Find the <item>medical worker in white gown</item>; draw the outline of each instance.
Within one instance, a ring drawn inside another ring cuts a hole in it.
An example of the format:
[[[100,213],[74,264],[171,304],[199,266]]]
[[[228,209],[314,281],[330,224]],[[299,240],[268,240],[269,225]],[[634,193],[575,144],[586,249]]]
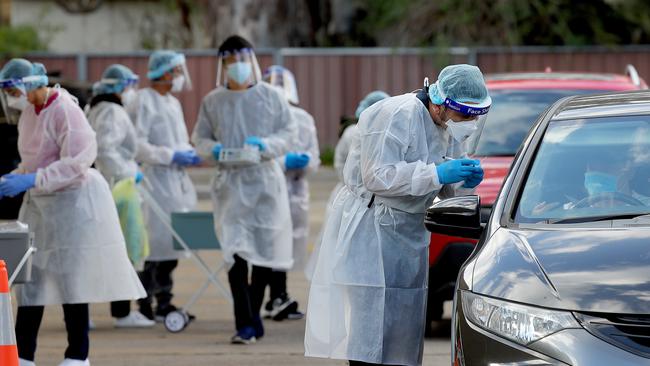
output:
[[[3,107],[21,110],[18,145],[21,161],[16,171],[0,178],[0,198],[25,193],[19,219],[29,225],[29,230],[34,233],[34,245],[37,249],[33,256],[31,282],[18,286],[16,294],[18,305],[16,324],[16,337],[21,366],[33,366],[38,334],[45,306],[62,305],[66,325],[68,345],[62,366],[88,366],[89,340],[88,334],[89,318],[88,304],[137,299],[145,296],[145,292],[129,260],[115,205],[107,181],[91,166],[97,155],[95,135],[76,99],[64,89],[57,87],[49,88],[45,66],[22,59],[12,59],[0,70],[0,83]]]
[[[260,310],[272,269],[287,270],[293,267],[291,218],[285,176],[277,158],[286,154],[296,133],[295,123],[291,117],[288,101],[275,87],[261,81],[261,73],[251,44],[240,36],[230,36],[219,48],[218,87],[207,95],[202,102],[192,139],[201,155],[217,164],[212,184],[212,193],[216,235],[222,245],[224,258],[229,269],[228,276],[234,300],[234,308],[236,333],[231,340],[233,344],[251,344],[264,335],[264,330],[260,315]],[[255,149],[261,156],[261,162],[250,165],[226,165],[219,162],[221,149],[241,149],[245,147]],[[252,264],[252,277],[250,283],[248,277],[248,264]]]
[[[480,162],[466,158],[466,140],[476,129],[476,118],[488,112],[491,102],[482,74],[477,67],[466,65],[453,65],[442,70],[435,85],[425,86],[426,92],[406,94],[382,100],[363,112],[359,124],[359,138],[354,142],[344,169],[344,185],[335,198],[325,225],[321,248],[311,285],[308,308],[305,347],[307,356],[350,360],[350,364],[420,365],[422,360],[428,265],[428,235],[423,225],[424,211],[436,196],[441,198],[471,193],[484,177]]]
[[[197,198],[195,189],[186,168],[199,164],[200,159],[190,143],[181,103],[173,94],[191,88],[191,81],[187,72],[185,56],[181,53],[169,50],[160,50],[152,53],[149,59],[147,77],[150,81],[150,86],[138,90],[135,100],[127,106],[127,110],[135,126],[138,141],[136,161],[142,164],[145,179],[142,186],[150,191],[152,197],[162,210],[159,215],[150,202],[144,202],[146,222],[149,233],[150,254],[145,263],[141,278],[148,295],[146,299],[140,302],[140,312],[148,318],[163,321],[166,315],[178,309],[172,304],[173,272],[184,252],[174,249],[172,235],[165,224],[170,218],[172,212],[187,212],[196,208]],[[152,306],[154,296],[156,301],[155,313]]]
[[[141,199],[136,188],[143,177],[135,160],[137,152],[137,139],[134,125],[124,107],[135,97],[139,77],[124,65],[114,64],[106,68],[100,81],[94,85],[94,94],[88,106],[87,118],[96,135],[98,150],[95,166],[107,181],[112,189],[127,247],[127,253],[136,270],[141,270],[148,253],[148,241],[147,232],[142,217]],[[117,301],[111,303],[111,314],[115,320],[115,326],[121,328],[153,327],[156,323],[136,310],[131,311],[130,301]]]

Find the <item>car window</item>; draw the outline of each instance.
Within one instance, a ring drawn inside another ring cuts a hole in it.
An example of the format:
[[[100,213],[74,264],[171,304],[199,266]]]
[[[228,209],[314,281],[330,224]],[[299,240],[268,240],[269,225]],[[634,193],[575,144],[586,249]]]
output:
[[[574,95],[604,92],[599,90],[544,90],[494,90],[490,91],[493,103],[484,125],[478,141],[474,141],[475,146],[474,155],[481,156],[514,156],[529,130],[540,114],[554,102],[564,97]]]
[[[519,223],[550,223],[579,218],[589,221],[596,218],[628,214],[650,214],[650,116],[629,116],[627,117],[612,117],[550,122],[524,184],[524,188],[516,209],[515,221]]]

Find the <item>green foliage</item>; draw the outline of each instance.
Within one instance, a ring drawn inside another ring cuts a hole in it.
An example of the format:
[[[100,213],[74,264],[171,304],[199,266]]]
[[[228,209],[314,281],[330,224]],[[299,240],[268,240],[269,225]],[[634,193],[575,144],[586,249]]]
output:
[[[4,58],[21,56],[22,54],[32,51],[46,50],[45,44],[40,39],[37,31],[34,27],[25,25],[19,26],[0,26],[0,57]]]
[[[365,33],[373,35],[379,44],[394,46],[471,46],[494,45],[605,45],[650,43],[650,2],[646,0],[594,0],[586,1],[562,0],[365,0],[366,16],[359,26]]]
[[[328,146],[323,147],[321,150],[320,158],[321,160],[321,164],[325,166],[333,166],[334,162],[334,158],[335,152],[334,148],[328,145]]]

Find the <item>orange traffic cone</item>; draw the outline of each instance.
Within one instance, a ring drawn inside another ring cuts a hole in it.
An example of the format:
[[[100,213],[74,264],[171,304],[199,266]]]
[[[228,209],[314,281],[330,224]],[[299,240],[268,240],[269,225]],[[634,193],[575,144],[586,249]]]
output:
[[[0,365],[5,366],[18,366],[19,364],[12,313],[11,298],[8,280],[8,275],[5,262],[0,259]]]

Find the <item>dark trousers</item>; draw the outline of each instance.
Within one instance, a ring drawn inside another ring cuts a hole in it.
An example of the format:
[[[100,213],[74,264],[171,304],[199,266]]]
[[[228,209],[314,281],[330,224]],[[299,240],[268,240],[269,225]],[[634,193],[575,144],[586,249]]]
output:
[[[115,301],[110,303],[110,310],[112,318],[122,318],[126,317],[130,314],[131,308],[131,300],[125,300],[123,301]],[[145,272],[138,272],[138,275],[142,283],[143,273]],[[146,294],[149,294],[148,290]]]
[[[172,291],[173,285],[172,273],[178,264],[178,260],[169,260],[167,261],[146,261],[144,265],[144,269],[140,274],[141,282],[147,293],[147,297],[143,299],[138,300],[141,310],[144,314],[150,311],[152,302],[154,297],[156,298],[157,307],[158,311],[169,306],[173,297]]]
[[[89,309],[88,304],[63,304],[63,309],[68,341],[68,346],[65,352],[65,358],[80,360],[87,360],[89,352]],[[35,354],[37,346],[37,338],[44,311],[44,306],[20,306],[18,310],[16,318],[16,338],[19,356],[21,358],[30,361],[34,361]]]
[[[259,319],[259,314],[264,298],[265,290],[271,278],[272,270],[265,267],[253,266],[250,285],[248,275],[248,262],[235,254],[235,263],[228,273],[228,277],[230,285],[234,303],[235,324],[238,331],[245,327],[253,327],[255,319]]]
[[[124,301],[119,301],[111,302],[110,305],[110,309],[111,315],[112,317],[117,319],[127,317],[130,313],[131,308],[130,303],[130,301],[126,300]]]
[[[278,298],[284,298],[287,294],[287,273],[283,271],[277,271],[273,270],[271,275],[270,282],[270,299],[272,300]]]

